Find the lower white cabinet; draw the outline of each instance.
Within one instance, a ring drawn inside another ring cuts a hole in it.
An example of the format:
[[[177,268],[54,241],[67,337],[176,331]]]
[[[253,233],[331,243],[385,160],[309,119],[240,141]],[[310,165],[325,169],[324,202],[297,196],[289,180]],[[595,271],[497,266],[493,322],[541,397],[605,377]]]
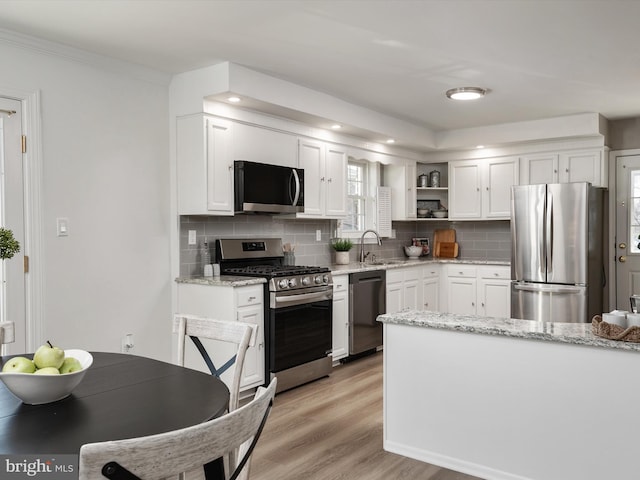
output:
[[[448,265],[446,284],[447,312],[456,314],[506,318],[510,318],[510,266],[492,266]]]
[[[178,309],[179,313],[209,317],[224,320],[245,322],[254,324],[258,326],[256,345],[247,349],[240,387],[241,391],[262,385],[265,381],[264,312],[263,284],[238,287],[226,286],[218,286],[180,283],[178,287]],[[215,366],[219,367],[235,354],[236,347],[227,343],[202,339],[203,344],[207,350]],[[209,373],[208,369],[194,345],[189,340],[185,346],[185,366]],[[227,371],[220,377],[224,382],[231,381]]]
[[[431,265],[423,268],[422,273],[422,309],[432,311],[439,311],[440,305],[440,294],[441,290],[440,285],[441,280],[440,277],[440,266],[436,264]]]
[[[332,358],[334,362],[348,356],[349,348],[349,275],[335,275],[333,278],[333,312],[332,335]]]
[[[414,267],[394,268],[386,271],[386,313],[394,313],[406,310],[413,310],[422,309],[422,266],[416,266]]]
[[[478,314],[484,316],[489,317],[510,318],[511,298],[511,290],[510,267],[496,266],[487,266],[478,268]]]

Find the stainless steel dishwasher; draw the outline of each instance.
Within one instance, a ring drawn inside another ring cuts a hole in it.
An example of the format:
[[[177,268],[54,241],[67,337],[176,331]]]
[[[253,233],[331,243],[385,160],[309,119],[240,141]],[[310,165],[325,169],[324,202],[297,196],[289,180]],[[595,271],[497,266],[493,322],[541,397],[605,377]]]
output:
[[[383,269],[350,274],[349,279],[350,302],[349,323],[349,355],[357,355],[382,345],[383,340],[382,329],[382,324],[376,321],[377,315],[385,313],[386,307],[386,273]]]

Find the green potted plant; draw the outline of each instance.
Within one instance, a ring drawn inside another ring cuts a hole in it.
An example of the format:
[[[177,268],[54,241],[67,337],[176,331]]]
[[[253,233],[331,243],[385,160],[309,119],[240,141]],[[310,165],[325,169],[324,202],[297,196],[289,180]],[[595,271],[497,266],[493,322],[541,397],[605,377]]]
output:
[[[20,246],[19,242],[15,239],[11,230],[1,227],[0,228],[0,260],[10,259],[20,250]]]
[[[350,239],[342,238],[338,238],[333,241],[332,246],[336,253],[335,258],[335,264],[345,265],[349,263],[349,250],[353,247],[353,243]]]

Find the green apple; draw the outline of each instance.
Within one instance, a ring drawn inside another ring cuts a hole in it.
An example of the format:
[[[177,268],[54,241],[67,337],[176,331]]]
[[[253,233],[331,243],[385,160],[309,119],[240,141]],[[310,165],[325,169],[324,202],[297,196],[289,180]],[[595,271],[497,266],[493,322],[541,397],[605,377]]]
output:
[[[52,367],[58,369],[60,368],[64,361],[65,356],[64,351],[58,347],[53,346],[48,340],[47,343],[39,347],[35,352],[33,360],[38,369],[42,369],[48,367]]]
[[[58,369],[61,374],[73,373],[82,370],[82,366],[79,360],[75,358],[71,357],[66,357],[61,367]]]
[[[34,375],[59,375],[60,373],[58,369],[54,367],[46,367],[39,369],[34,372]]]
[[[25,357],[18,356],[10,359],[6,362],[2,368],[2,372],[23,373],[35,373],[36,367],[32,360]]]

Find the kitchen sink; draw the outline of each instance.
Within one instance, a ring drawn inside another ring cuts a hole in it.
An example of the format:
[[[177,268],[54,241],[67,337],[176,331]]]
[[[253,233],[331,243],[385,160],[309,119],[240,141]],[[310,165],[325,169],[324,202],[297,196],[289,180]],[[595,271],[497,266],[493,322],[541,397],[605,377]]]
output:
[[[399,264],[404,263],[404,261],[402,260],[388,260],[390,261],[385,261],[365,262],[363,264],[364,266],[368,265],[375,266],[381,266]]]

